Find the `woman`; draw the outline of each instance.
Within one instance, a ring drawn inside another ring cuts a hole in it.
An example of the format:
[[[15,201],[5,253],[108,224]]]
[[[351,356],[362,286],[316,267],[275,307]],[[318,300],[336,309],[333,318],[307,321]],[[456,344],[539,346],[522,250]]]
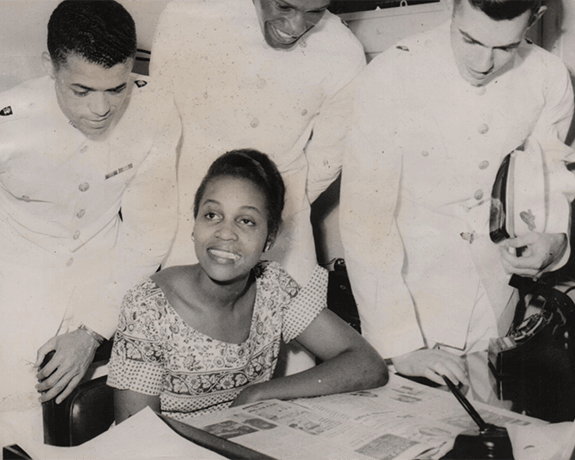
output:
[[[275,164],[265,155],[252,149],[227,152],[213,163],[197,192],[194,204],[195,223],[192,237],[199,264],[171,267],[156,274],[129,292],[124,301],[110,366],[108,384],[115,388],[116,422],[121,422],[146,406],[176,419],[265,399],[287,399],[328,394],[382,386],[388,381],[388,373],[384,361],[368,343],[347,324],[326,308],[327,272],[320,267],[316,268],[309,284],[303,289],[275,262],[260,261],[262,253],[271,247],[280,227],[284,200],[284,184]],[[317,366],[297,374],[271,380],[277,361],[281,338],[286,342],[295,339],[323,362]]]

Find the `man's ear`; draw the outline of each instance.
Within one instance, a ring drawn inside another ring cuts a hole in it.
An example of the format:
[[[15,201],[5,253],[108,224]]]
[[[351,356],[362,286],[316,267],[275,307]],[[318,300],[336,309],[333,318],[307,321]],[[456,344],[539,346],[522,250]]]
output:
[[[537,12],[532,15],[529,22],[528,27],[529,28],[535,24],[543,15],[547,10],[547,6],[540,6],[540,7]]]
[[[42,61],[42,64],[47,74],[53,79],[55,79],[56,71],[55,66],[51,58],[49,53],[47,51],[43,52],[41,57]]]

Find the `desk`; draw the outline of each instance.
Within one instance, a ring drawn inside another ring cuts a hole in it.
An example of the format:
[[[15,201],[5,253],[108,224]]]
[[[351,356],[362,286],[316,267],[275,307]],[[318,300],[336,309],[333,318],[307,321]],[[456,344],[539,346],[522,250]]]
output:
[[[384,388],[347,394],[297,400],[293,402],[276,402],[288,405],[282,416],[278,416],[278,409],[270,409],[270,402],[243,406],[251,409],[242,415],[243,408],[235,408],[194,418],[190,421],[195,427],[160,416],[163,421],[181,436],[229,458],[255,458],[265,460],[272,458],[286,458],[286,452],[292,453],[300,451],[300,458],[323,458],[316,454],[317,445],[322,445],[320,451],[330,458],[346,456],[343,452],[350,449],[353,458],[382,458],[381,452],[387,453],[390,445],[395,445],[400,454],[420,449],[422,444],[435,444],[436,451],[433,458],[440,458],[448,453],[455,437],[459,432],[475,427],[471,419],[449,392],[425,386],[393,375],[389,384]],[[468,393],[469,398],[497,404],[500,408],[473,402],[485,420],[500,426],[508,422],[537,424],[541,421],[503,410],[508,403],[497,401],[492,386],[494,382],[486,366],[486,356],[476,355],[468,358],[469,370],[473,386]],[[27,458],[13,447],[8,458]],[[298,416],[283,417],[297,403]],[[316,447],[309,446],[310,436],[315,440]],[[289,426],[280,426],[287,420]],[[329,445],[324,448],[322,440]]]
[[[196,427],[278,459],[313,458],[317,460],[327,460],[334,458],[375,459],[407,459],[422,456],[439,459],[446,455],[452,448],[454,439],[460,432],[476,428],[475,424],[451,393],[430,387],[393,375],[385,387],[375,389],[321,397],[300,399],[292,401],[264,401],[183,420]],[[544,422],[499,408],[476,402],[475,406],[485,421],[501,426],[508,423],[520,425],[538,425]]]

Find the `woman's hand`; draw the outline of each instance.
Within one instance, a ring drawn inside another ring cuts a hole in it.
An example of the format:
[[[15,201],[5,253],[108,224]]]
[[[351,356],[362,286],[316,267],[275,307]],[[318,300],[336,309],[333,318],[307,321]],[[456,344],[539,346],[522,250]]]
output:
[[[232,404],[234,406],[269,399],[289,399],[324,395],[356,390],[372,388],[385,385],[388,380],[388,370],[384,361],[365,339],[330,310],[324,309],[296,339],[302,345],[322,361],[322,363],[305,371],[245,387]]]
[[[245,404],[252,403],[265,399],[259,396],[258,388],[258,384],[253,384],[255,385],[250,385],[245,387],[236,398],[230,406],[233,407]]]
[[[443,350],[433,349],[420,349],[391,359],[397,372],[407,376],[412,376],[425,377],[434,382],[442,385],[446,384],[441,376],[444,375],[448,378],[456,385],[460,383],[467,384],[468,380],[464,359]]]

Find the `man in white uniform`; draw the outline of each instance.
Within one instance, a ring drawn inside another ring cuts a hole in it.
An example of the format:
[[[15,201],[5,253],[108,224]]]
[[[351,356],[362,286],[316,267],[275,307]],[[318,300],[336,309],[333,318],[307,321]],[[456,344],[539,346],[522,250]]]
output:
[[[451,22],[428,32],[406,39],[376,58],[357,80],[354,121],[343,166],[340,218],[345,255],[365,337],[405,375],[424,376],[440,384],[442,373],[456,382],[467,380],[462,354],[486,349],[489,338],[499,336],[506,326],[501,318],[513,289],[507,285],[510,273],[534,275],[542,271],[557,268],[567,260],[568,211],[550,214],[547,228],[495,245],[489,239],[490,194],[502,157],[521,146],[529,137],[543,148],[548,175],[549,196],[565,210],[575,191],[573,177],[565,167],[565,161],[574,161],[572,151],[563,144],[573,114],[573,94],[567,69],[557,58],[524,39],[525,32],[545,10],[538,1],[454,0]],[[513,248],[526,247],[520,257]]]
[[[42,402],[55,397],[60,403],[82,378],[100,342],[114,334],[120,305],[125,292],[143,277],[154,273],[169,250],[177,224],[176,149],[181,133],[179,117],[171,99],[131,73],[136,51],[136,34],[133,19],[120,4],[112,1],[63,1],[53,13],[48,26],[48,50],[42,57],[48,76],[26,82],[0,95],[0,240],[3,244],[0,259],[0,412],[37,407],[38,391]],[[42,371],[37,368],[52,349],[56,353]]]
[[[310,205],[339,174],[342,160],[342,122],[348,106],[337,96],[365,65],[364,53],[361,45],[339,18],[326,10],[330,0],[215,0],[211,1],[175,1],[169,4],[160,18],[152,50],[151,75],[158,84],[173,91],[183,124],[183,141],[178,168],[181,210],[178,233],[167,265],[188,264],[196,260],[190,238],[193,225],[192,209],[193,199],[201,180],[213,160],[226,151],[238,148],[255,148],[270,155],[277,165],[286,183],[286,204],[283,228],[273,249],[264,256],[279,262],[304,287],[316,264],[315,249],[310,218]]]

